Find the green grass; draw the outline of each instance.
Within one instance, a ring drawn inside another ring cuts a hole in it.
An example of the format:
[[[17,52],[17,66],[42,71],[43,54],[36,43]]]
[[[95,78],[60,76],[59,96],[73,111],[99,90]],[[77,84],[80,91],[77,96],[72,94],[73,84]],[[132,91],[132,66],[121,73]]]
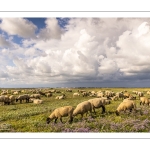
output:
[[[46,124],[46,119],[51,113],[54,109],[63,106],[70,105],[74,107],[81,102],[92,98],[94,97],[82,97],[82,96],[74,98],[71,95],[79,89],[73,89],[73,92],[65,92],[65,89],[57,89],[66,93],[67,98],[62,100],[55,99],[56,95],[61,95],[61,93],[54,93],[52,97],[47,98],[47,97],[42,96],[43,104],[23,103],[21,104],[18,102],[13,105],[6,105],[0,106],[0,132],[150,132],[150,106],[140,106],[139,99],[135,100],[137,107],[138,111],[136,114],[135,112],[129,113],[130,112],[125,113],[121,113],[120,116],[116,116],[114,112],[122,100],[114,101],[109,105],[106,105],[106,113],[101,115],[102,108],[96,109],[96,116],[93,112],[93,117],[90,116],[90,114],[84,116],[82,120],[80,115],[74,117],[73,123],[71,124],[67,123],[68,119],[67,117],[62,118],[64,123],[62,123],[58,120],[56,125],[53,121],[49,124]],[[144,91],[146,97],[150,97],[145,93],[150,89],[146,88],[86,88],[83,90],[90,91],[110,90],[115,92],[127,90],[130,94],[134,90],[140,91]]]

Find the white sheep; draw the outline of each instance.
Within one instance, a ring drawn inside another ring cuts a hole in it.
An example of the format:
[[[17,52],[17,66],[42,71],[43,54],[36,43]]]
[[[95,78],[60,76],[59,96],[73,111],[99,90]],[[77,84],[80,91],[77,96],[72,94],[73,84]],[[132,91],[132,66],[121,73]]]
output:
[[[140,105],[143,104],[144,105],[145,104],[149,105],[150,103],[150,99],[149,99],[146,97],[140,97]]]
[[[31,99],[31,101],[35,104],[42,104],[43,102],[43,100],[39,99]]]
[[[46,93],[47,98],[48,97],[51,97],[52,95],[52,93]]]
[[[9,97],[6,95],[1,95],[0,98],[0,103],[1,101],[4,105],[7,104],[9,105],[10,104]]]
[[[120,104],[116,110],[116,115],[120,115],[118,114],[122,111],[126,112],[124,111],[129,110],[131,111],[129,112],[131,112],[133,108],[136,112],[136,105],[134,101],[130,100],[126,100],[126,101],[120,103]]]
[[[9,98],[11,104],[15,104],[14,103],[16,99],[16,96],[12,95],[10,95]]]
[[[56,120],[54,121],[56,124],[57,119],[59,118],[62,123],[62,117],[66,117],[69,116],[70,120],[69,118],[69,122],[70,124],[73,120],[73,114],[74,108],[71,106],[63,106],[65,107],[60,107],[55,109],[50,115],[47,119],[46,122],[47,120],[47,124],[49,124],[51,120],[52,121],[54,119]]]
[[[73,93],[73,97],[77,96],[81,96],[80,95],[79,93]]]
[[[41,97],[41,95],[39,94],[33,94],[29,96],[31,97],[30,98],[40,99]]]
[[[85,101],[80,103],[76,106],[76,107],[73,113],[73,116],[75,116],[79,114],[81,114],[82,119],[84,117],[82,116],[86,113],[90,112],[92,116],[92,106],[90,102],[89,101]]]
[[[65,98],[65,94],[64,94],[60,96],[56,96],[55,100],[56,99],[64,99]]]

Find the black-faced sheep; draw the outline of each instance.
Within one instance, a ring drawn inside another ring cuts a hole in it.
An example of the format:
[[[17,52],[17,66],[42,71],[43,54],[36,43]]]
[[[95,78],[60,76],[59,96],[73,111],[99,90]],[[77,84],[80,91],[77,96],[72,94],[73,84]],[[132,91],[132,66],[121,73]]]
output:
[[[76,106],[76,107],[73,113],[73,116],[75,116],[79,114],[81,114],[82,119],[84,117],[82,116],[86,113],[90,112],[92,116],[92,106],[90,102],[89,101],[85,101],[80,103]]]
[[[120,115],[118,114],[122,111],[126,112],[124,111],[129,110],[131,111],[129,112],[131,112],[133,108],[136,112],[136,105],[134,101],[130,100],[126,100],[126,101],[120,103],[120,104],[116,110],[116,115]]]
[[[23,100],[26,100],[26,103],[28,103],[30,98],[31,97],[27,94],[23,94],[25,95],[19,95],[16,99],[16,103],[19,99],[21,104]]]
[[[69,118],[69,123],[72,123],[73,119],[73,114],[74,108],[71,106],[66,106],[62,107],[55,109],[47,119],[46,121],[48,125],[50,122],[51,121],[54,119],[56,120],[54,121],[56,124],[57,119],[59,118],[62,123],[62,117],[66,117],[69,116],[70,120]]]
[[[145,104],[149,105],[150,103],[150,99],[149,99],[146,97],[140,97],[140,105],[143,104],[144,105]]]

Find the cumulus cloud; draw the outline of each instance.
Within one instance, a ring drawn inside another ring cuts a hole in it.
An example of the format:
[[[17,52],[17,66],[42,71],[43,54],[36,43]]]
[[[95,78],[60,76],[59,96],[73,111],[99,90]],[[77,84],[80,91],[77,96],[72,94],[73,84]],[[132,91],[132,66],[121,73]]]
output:
[[[60,39],[61,38],[61,34],[62,32],[60,26],[58,24],[58,20],[55,18],[50,18],[46,20],[46,22],[45,20],[46,28],[41,29],[39,35],[38,36],[41,40],[41,38],[45,40],[52,39],[50,38],[54,39],[52,38],[56,39]]]
[[[54,83],[65,83],[69,85],[76,85],[80,86],[85,85],[110,85],[114,86],[123,84],[129,86],[139,84],[139,80],[143,82],[144,79],[149,81],[150,67],[150,31],[149,24],[150,20],[146,18],[79,18],[69,19],[68,23],[66,26],[66,30],[61,29],[56,18],[48,18],[45,22],[47,26],[39,31],[37,38],[31,39],[30,37],[34,37],[35,25],[27,21],[26,24],[29,24],[34,27],[30,29],[33,31],[28,38],[23,40],[21,45],[13,43],[13,49],[2,49],[0,52],[1,59],[4,60],[5,66],[1,64],[2,72],[1,76],[4,78],[0,78],[1,83],[7,83],[30,84],[34,85],[38,83],[38,85],[43,84],[50,85]],[[18,30],[15,34],[21,35]],[[12,34],[10,30],[8,34]],[[131,81],[135,83],[131,85]],[[2,27],[1,25],[1,29],[4,30]]]
[[[10,35],[17,35],[24,38],[34,38],[36,37],[35,32],[36,28],[37,29],[36,25],[35,25],[31,22],[26,19],[20,18],[1,18],[0,29],[6,32]]]

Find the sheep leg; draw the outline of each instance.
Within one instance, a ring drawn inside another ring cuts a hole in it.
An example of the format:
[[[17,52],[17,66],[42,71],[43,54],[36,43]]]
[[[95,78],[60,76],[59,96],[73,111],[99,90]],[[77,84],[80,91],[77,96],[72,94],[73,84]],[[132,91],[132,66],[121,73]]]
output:
[[[58,118],[56,118],[54,122],[55,123],[56,123]]]
[[[69,122],[70,123],[72,123],[73,119],[73,117],[71,115]]]
[[[94,113],[96,116],[96,112],[94,106],[93,109]]]
[[[102,114],[105,113],[105,106],[102,105],[101,108],[102,106]]]
[[[62,117],[60,117],[61,124],[62,123],[64,123],[62,121]]]

